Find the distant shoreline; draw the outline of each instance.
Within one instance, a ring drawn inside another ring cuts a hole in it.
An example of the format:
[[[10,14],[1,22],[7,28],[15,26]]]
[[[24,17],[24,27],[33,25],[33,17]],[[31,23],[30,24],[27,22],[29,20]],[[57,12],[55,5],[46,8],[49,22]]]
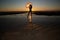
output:
[[[60,11],[32,11],[33,14],[40,15],[60,15]],[[0,15],[7,15],[18,14],[28,13],[28,11],[11,11],[9,12],[0,12]]]

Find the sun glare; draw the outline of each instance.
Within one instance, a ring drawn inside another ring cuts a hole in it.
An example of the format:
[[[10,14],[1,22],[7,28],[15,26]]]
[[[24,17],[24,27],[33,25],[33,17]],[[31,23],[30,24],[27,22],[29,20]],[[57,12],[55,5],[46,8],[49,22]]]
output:
[[[29,5],[33,3],[30,2],[27,2],[26,4],[26,8],[29,8]]]
[[[29,5],[33,5],[32,4],[31,2],[27,2],[25,6],[27,11],[29,11]]]

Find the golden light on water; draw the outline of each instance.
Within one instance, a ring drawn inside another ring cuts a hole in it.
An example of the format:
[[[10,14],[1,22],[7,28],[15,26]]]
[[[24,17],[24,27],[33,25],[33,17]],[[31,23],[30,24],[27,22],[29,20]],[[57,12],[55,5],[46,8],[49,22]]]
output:
[[[29,22],[32,22],[32,16],[29,16]]]
[[[32,22],[32,13],[30,12],[28,16],[28,22]]]

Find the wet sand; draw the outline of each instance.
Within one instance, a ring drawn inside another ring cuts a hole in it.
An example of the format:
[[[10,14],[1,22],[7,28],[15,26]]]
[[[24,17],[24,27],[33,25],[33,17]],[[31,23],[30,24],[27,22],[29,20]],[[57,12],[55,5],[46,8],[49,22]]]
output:
[[[47,17],[49,16],[36,16],[36,15],[31,18],[33,18],[32,22],[28,23],[25,16],[24,15],[24,14],[21,15],[17,14],[20,16],[14,15],[4,16],[0,16],[0,22],[1,20],[0,25],[1,23],[0,28],[0,40],[60,40],[60,23],[59,19],[60,21],[59,17],[54,16],[50,17],[51,16]],[[22,16],[24,17],[19,17]],[[24,22],[24,20],[25,20],[25,21]],[[22,24],[23,23],[25,24]]]
[[[0,34],[1,36],[1,40],[59,40],[60,38],[60,28],[54,27],[50,28],[52,27],[46,27],[42,25],[32,24],[28,24],[24,26],[25,27],[20,29],[20,30],[8,32],[4,32]]]

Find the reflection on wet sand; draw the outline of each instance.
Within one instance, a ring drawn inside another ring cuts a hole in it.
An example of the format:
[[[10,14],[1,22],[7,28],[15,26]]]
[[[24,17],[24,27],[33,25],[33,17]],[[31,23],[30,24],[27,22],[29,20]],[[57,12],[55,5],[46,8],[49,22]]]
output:
[[[27,16],[28,23],[25,25],[19,28],[20,27],[16,27],[16,30],[15,28],[14,30],[15,27],[12,28],[14,29],[10,29],[8,32],[1,32],[0,36],[0,40],[59,40],[60,38],[60,34],[59,36],[60,32],[59,34],[60,30],[59,32],[60,29],[59,28],[54,26],[55,27],[51,26],[53,27],[47,27],[41,24],[37,25],[39,24],[33,24],[32,21],[32,13],[30,12]],[[17,24],[17,23],[16,22],[16,24]]]
[[[29,12],[27,16],[27,21],[32,23],[32,12]]]
[[[39,25],[33,24],[32,21],[32,12],[28,12],[27,19],[27,23],[28,21],[27,25],[25,25],[24,29],[26,29],[31,30],[36,28],[40,26]]]

